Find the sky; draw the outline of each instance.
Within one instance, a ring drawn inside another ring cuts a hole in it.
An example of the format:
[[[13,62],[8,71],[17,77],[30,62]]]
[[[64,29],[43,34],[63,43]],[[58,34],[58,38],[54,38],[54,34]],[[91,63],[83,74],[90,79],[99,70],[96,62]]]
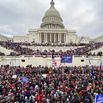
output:
[[[29,29],[34,29],[39,28],[41,23],[42,23],[42,18],[47,10],[50,6],[50,1],[52,0],[0,0],[0,34],[7,35],[5,36],[18,35],[23,35],[27,34]],[[54,0],[55,4],[55,7],[59,12],[62,18],[66,29],[71,30],[76,30],[78,36],[85,36],[93,38],[103,35],[103,10],[102,8],[103,4],[103,0]]]

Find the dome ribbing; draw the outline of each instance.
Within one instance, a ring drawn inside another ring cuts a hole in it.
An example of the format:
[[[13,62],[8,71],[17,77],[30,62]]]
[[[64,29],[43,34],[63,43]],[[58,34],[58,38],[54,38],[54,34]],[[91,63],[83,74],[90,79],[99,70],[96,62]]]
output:
[[[56,3],[52,2],[54,1],[52,0],[50,4],[51,4],[51,6],[46,12],[42,20],[41,28],[55,29],[63,29],[64,28],[63,21],[59,13],[55,8],[54,5]]]

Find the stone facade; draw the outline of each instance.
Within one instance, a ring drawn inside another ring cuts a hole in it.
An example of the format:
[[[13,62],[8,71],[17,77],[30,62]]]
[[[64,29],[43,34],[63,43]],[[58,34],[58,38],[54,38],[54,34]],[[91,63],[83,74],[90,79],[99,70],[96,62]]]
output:
[[[2,35],[0,35],[0,41],[11,41],[12,39]]]
[[[89,37],[81,37],[79,43],[82,44],[89,44],[91,40]]]
[[[29,43],[33,42],[39,44],[62,44],[77,43],[75,44],[79,43],[79,39],[77,35],[76,36],[76,31],[72,30],[69,30],[65,29],[65,27],[63,23],[63,21],[59,13],[54,6],[55,3],[52,1],[54,0],[52,0],[50,4],[51,5],[49,9],[46,12],[43,18],[42,17],[42,22],[39,29],[31,29],[29,30],[27,35],[25,36],[16,36],[13,38],[14,42],[31,42]]]
[[[44,44],[68,44],[72,42],[73,43],[78,43],[79,41],[78,37],[75,33],[77,32],[73,31],[69,31],[65,29],[45,29],[41,28],[36,31],[34,30],[33,29],[29,31],[28,38],[29,36],[29,41],[32,42],[34,41],[35,43]]]
[[[93,42],[98,43],[99,42],[103,42],[103,35],[101,36],[100,36],[94,39]]]
[[[103,36],[98,37],[95,39],[91,39],[87,37],[78,37],[78,34],[77,36],[76,31],[72,30],[67,30],[64,25],[63,22],[63,20],[59,13],[56,9],[54,5],[55,5],[54,1],[52,0],[50,4],[50,8],[46,11],[43,18],[42,17],[42,22],[39,28],[37,29],[30,29],[28,32],[28,34],[19,36],[13,36],[13,38],[3,37],[5,36],[0,35],[0,41],[8,41],[8,40],[16,42],[26,42],[38,44],[51,44],[49,45],[56,44],[54,45],[59,44],[87,44],[91,42],[89,41],[96,42],[103,42]]]
[[[15,36],[13,37],[13,41],[18,43],[19,42],[28,42],[28,36],[26,35],[24,36]]]

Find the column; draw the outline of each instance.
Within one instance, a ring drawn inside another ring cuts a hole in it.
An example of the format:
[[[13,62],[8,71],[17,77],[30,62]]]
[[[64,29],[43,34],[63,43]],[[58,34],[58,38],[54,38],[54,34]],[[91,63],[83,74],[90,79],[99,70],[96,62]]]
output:
[[[39,43],[41,43],[41,34],[39,32]]]
[[[58,42],[60,45],[61,41],[61,37],[60,39],[61,34],[59,32],[58,34]]]
[[[64,33],[62,33],[61,36],[61,43],[64,43]]]
[[[51,32],[50,35],[50,44],[52,40],[51,39]]]
[[[50,33],[47,33],[47,43],[50,43]]]
[[[43,43],[45,43],[45,33],[44,35],[44,41],[42,40]],[[43,36],[42,35],[42,37],[43,37]]]
[[[66,32],[65,34],[65,45],[66,43]]]
[[[55,34],[53,32],[53,44],[55,41]]]
[[[49,34],[49,44],[50,42],[50,32]]]
[[[46,43],[48,43],[48,34],[46,32]]]
[[[54,43],[56,43],[56,33],[54,33]]]
[[[47,33],[45,33],[45,43],[47,43]]]
[[[41,43],[44,43],[45,42],[45,38],[43,37],[45,37],[44,33],[41,33]]]
[[[65,32],[64,34],[64,45],[65,43]]]
[[[54,43],[54,33],[52,33],[51,36],[52,43]]]
[[[62,39],[62,32],[60,35],[60,43],[62,43],[61,37]]]
[[[47,37],[47,44],[49,41],[49,35],[50,34],[46,33]]]
[[[61,34],[62,36],[61,32],[59,35],[60,42],[61,44]]]
[[[47,43],[47,34],[45,32],[44,37],[44,43]]]
[[[41,42],[41,38],[40,37],[41,37],[39,32],[39,42],[40,44]]]
[[[66,37],[67,39],[67,34],[65,34],[65,43],[67,43]]]
[[[58,33],[56,33],[56,43],[58,43]]]
[[[56,32],[54,37],[55,39],[55,43],[57,43],[56,41],[57,39],[56,40],[57,36],[57,35]]]
[[[43,38],[42,37],[43,34],[41,32],[40,37],[40,42],[42,43]]]
[[[53,44],[53,34],[51,32],[51,41]]]

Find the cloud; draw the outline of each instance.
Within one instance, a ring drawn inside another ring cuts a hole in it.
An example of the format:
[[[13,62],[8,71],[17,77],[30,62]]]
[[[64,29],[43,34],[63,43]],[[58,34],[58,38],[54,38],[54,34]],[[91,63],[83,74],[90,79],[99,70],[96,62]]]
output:
[[[34,29],[39,27],[42,21],[42,17],[43,17],[46,10],[50,7],[49,2],[50,4],[50,0],[43,0],[45,1],[39,0],[0,0],[0,33],[7,33],[7,36],[10,32],[10,35],[20,35],[27,34],[28,29],[33,28],[35,28]],[[103,0],[64,0],[66,1],[59,0],[55,0],[55,6],[60,13],[62,17],[66,28],[69,29],[76,29],[77,33],[80,37],[81,35],[85,36],[88,36],[95,37],[103,34],[103,29],[102,31],[103,23],[103,10],[102,8],[103,4]]]

